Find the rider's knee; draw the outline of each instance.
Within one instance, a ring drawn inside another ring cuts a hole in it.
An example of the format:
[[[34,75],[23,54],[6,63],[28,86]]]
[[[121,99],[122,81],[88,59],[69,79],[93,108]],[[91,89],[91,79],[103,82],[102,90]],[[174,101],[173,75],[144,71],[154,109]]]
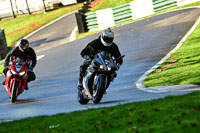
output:
[[[6,68],[4,68],[3,72],[4,74],[5,76],[8,71],[9,69],[7,66]]]
[[[34,72],[30,71],[28,73],[28,82],[33,81],[36,79],[36,76]]]

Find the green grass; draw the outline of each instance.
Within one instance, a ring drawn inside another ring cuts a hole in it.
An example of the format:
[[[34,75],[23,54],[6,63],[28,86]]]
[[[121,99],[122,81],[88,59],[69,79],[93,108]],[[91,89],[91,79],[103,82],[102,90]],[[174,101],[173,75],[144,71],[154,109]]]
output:
[[[173,10],[178,9],[184,8],[187,7],[196,6],[200,6],[200,1],[196,2],[182,6],[178,7],[171,8],[164,10],[164,12]],[[163,11],[162,10],[162,12],[163,12]]]
[[[0,65],[0,74],[2,74],[4,69],[4,65]]]
[[[6,122],[0,123],[0,132],[3,133],[15,132],[18,133],[78,133],[90,133],[94,132],[103,133],[150,133],[167,133],[171,132],[182,133],[196,133],[200,131],[200,92],[193,92],[193,93],[181,96],[169,96],[163,99],[142,102],[138,102],[134,103],[103,108],[95,109],[91,109],[84,111],[78,111],[67,114],[59,114],[51,116],[41,116],[32,118],[28,118],[20,120],[10,122]]]
[[[145,80],[144,85],[148,87],[156,86],[169,85],[173,85],[192,84],[200,84],[200,49],[200,36],[199,38],[200,32],[200,23],[196,28],[194,32],[190,35],[181,47],[176,52],[172,54],[170,58],[164,62],[161,66],[148,76]],[[165,68],[165,69],[160,72],[161,68],[166,66],[168,65],[172,65]]]
[[[53,20],[57,19],[57,18],[75,10],[79,9],[83,4],[82,3],[80,4],[74,5],[61,8],[58,9],[53,11],[50,11],[44,14],[44,13],[35,14],[29,15],[20,16],[14,19],[5,19],[1,21],[0,22],[0,27],[3,28],[4,28],[6,36],[7,42],[8,47],[12,47],[16,42],[19,39],[25,36],[31,32],[48,23],[52,21]]]
[[[124,4],[128,3],[135,0],[102,0],[100,4],[93,8],[89,8],[89,12],[92,12],[103,9],[110,8],[122,5],[123,4]]]

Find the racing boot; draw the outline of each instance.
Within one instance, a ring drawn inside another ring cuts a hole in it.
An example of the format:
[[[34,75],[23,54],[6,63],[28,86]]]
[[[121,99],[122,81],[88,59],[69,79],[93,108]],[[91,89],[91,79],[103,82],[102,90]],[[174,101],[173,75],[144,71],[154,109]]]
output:
[[[2,85],[5,85],[5,81],[3,81]]]
[[[80,89],[80,92],[83,88],[83,87],[82,83],[78,81],[77,87],[79,91]]]
[[[27,82],[25,89],[24,87],[25,90],[29,90],[28,85],[28,84]]]
[[[79,79],[77,86],[78,90],[80,90],[80,92],[83,88],[82,81],[82,76],[80,76]]]

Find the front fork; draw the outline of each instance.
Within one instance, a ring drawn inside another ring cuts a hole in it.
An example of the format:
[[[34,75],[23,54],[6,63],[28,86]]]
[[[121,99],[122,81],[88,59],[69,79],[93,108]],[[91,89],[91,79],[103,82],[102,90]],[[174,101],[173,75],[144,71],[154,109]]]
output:
[[[18,84],[18,90],[17,90],[17,93],[16,92],[17,96],[17,97],[19,92],[18,92],[21,85],[21,80],[17,78],[12,78],[12,79],[11,78],[7,87],[9,87],[7,88],[8,89],[7,91],[9,95],[11,97],[12,94],[12,90],[13,88],[12,88],[13,87],[13,83],[14,81],[18,81],[20,83]],[[9,89],[8,88],[9,88]]]
[[[90,92],[89,85],[89,81],[93,73],[90,72],[89,71],[83,79],[83,82],[82,80],[84,91],[83,89],[84,92],[87,96],[89,100],[92,99],[92,96]]]
[[[104,79],[104,86],[105,84],[104,89],[105,91],[107,89],[109,84],[108,81],[108,76],[103,74],[96,74],[94,78],[94,88],[92,89],[96,88],[97,83],[98,83],[100,78],[103,77],[102,79]]]

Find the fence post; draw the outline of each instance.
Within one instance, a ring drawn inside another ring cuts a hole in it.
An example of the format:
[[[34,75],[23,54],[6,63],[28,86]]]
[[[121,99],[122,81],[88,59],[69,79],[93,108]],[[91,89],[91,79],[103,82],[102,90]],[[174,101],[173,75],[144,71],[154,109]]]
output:
[[[16,16],[14,12],[12,1],[13,0],[10,0],[11,8],[13,16],[13,18],[16,18]]]
[[[7,46],[5,34],[3,27],[2,29],[1,27],[0,32],[0,59],[4,59],[8,51]]]
[[[77,3],[85,2],[87,0],[77,0]]]
[[[45,3],[45,0],[41,0],[43,1],[44,11],[45,14],[47,11]]]
[[[31,14],[28,2],[29,1],[25,0],[27,7],[27,9],[30,16]]]
[[[76,17],[77,24],[79,32],[79,33],[83,33],[87,31],[88,31],[86,27],[86,22],[84,13],[78,12],[80,13],[75,13]]]

